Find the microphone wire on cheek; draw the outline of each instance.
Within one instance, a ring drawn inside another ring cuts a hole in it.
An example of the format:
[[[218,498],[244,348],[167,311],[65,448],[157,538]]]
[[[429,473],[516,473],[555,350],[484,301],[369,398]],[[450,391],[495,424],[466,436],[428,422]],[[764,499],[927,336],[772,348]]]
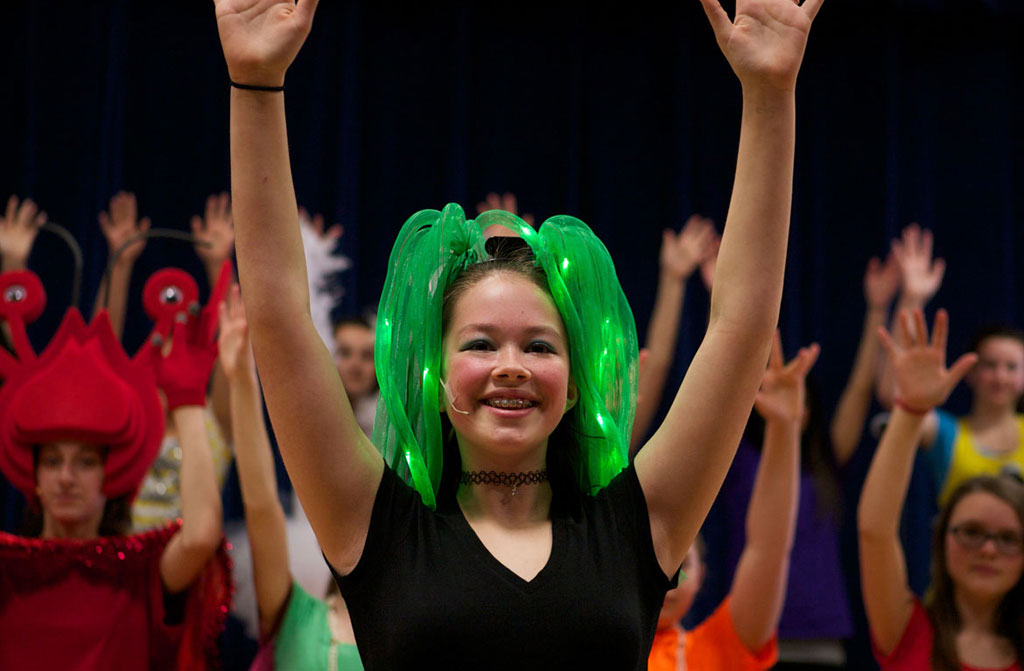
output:
[[[444,391],[450,406],[453,411],[459,414],[466,415],[471,414],[467,411],[462,410],[456,407],[455,402],[457,395],[453,396],[450,388],[443,379],[438,379]]]

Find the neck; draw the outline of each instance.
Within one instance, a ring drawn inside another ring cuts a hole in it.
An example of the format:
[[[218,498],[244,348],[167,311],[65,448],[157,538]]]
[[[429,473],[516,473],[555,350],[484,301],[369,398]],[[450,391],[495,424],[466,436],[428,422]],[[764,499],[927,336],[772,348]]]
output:
[[[540,483],[519,485],[513,496],[513,487],[495,484],[460,484],[456,497],[459,505],[468,519],[486,517],[500,522],[506,526],[523,526],[549,520],[552,495],[550,484],[546,480]]]
[[[40,538],[48,539],[89,539],[99,537],[100,520],[92,520],[70,523],[63,523],[54,519],[44,513],[43,526]]]
[[[985,428],[1009,421],[1013,421],[1015,414],[1015,406],[995,405],[979,400],[976,398],[972,406],[970,418],[972,425],[977,428]]]
[[[960,632],[975,632],[996,633],[996,616],[1002,598],[985,597],[975,596],[958,589],[954,593],[954,600],[960,620]]]
[[[489,517],[509,526],[528,525],[549,519],[552,493],[549,481],[545,478],[543,482],[535,484],[522,484],[516,488],[514,497],[512,486],[497,484],[460,484],[456,494],[456,499],[467,518]],[[502,455],[460,443],[461,468],[463,472],[490,472],[514,474],[546,470],[547,441],[533,449],[514,455]]]

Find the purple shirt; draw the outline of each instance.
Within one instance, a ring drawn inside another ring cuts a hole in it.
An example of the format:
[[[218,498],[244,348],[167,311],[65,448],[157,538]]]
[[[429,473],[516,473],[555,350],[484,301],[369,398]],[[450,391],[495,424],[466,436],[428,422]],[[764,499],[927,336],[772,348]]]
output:
[[[846,638],[852,634],[852,625],[840,562],[838,524],[834,516],[819,509],[815,484],[811,473],[801,472],[800,491],[796,531],[790,563],[788,587],[778,631],[779,639]],[[706,603],[718,603],[728,593],[736,567],[745,544],[745,521],[761,453],[743,440],[705,526],[708,570],[713,578],[707,586]]]

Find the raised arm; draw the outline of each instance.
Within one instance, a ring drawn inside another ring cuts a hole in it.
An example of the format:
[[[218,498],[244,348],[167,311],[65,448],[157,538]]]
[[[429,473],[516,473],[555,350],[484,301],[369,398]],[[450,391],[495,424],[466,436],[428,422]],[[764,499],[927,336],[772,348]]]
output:
[[[313,326],[288,150],[283,92],[232,88],[230,112],[232,198],[238,267],[252,343],[275,433],[290,476],[324,552],[335,568],[344,574],[354,568],[362,552],[374,498],[384,467],[384,462],[357,424],[331,357]],[[220,36],[231,81],[248,86],[283,87],[285,74],[311,28],[317,0],[217,0],[216,11]]]
[[[946,265],[942,258],[933,258],[934,237],[929,230],[920,228],[916,223],[903,228],[900,238],[892,240],[892,252],[900,272],[901,280],[900,292],[891,328],[895,332],[897,315],[904,310],[923,309],[941,287]],[[891,408],[894,382],[891,371],[887,366],[883,366],[879,376],[877,394],[880,402],[887,408]]]
[[[234,234],[229,195],[225,193],[208,195],[203,216],[195,215],[190,219],[190,226],[195,242],[195,252],[203,263],[210,286],[214,286],[223,263],[231,259],[234,249]],[[220,429],[229,443],[233,441],[228,383],[218,361],[213,371],[210,389],[210,404]]]
[[[637,456],[636,469],[648,506],[656,554],[666,575],[672,575],[678,568],[719,489],[733,457],[762,376],[779,313],[790,217],[795,134],[795,85],[811,23],[823,0],[807,0],[800,6],[789,0],[738,0],[735,22],[730,19],[717,0],[701,0],[722,50],[740,81],[743,92],[743,107],[735,183],[718,257],[708,332],[692,362],[665,421]]]
[[[870,259],[864,277],[864,291],[866,302],[865,318],[860,341],[850,376],[840,398],[830,426],[830,438],[836,462],[841,466],[847,463],[860,441],[874,390],[879,360],[878,328],[884,326],[890,305],[900,284],[900,272],[894,256],[891,252],[884,263],[875,258]]]
[[[768,369],[764,375],[755,403],[756,410],[766,420],[763,448],[746,519],[746,542],[738,563],[730,592],[733,624],[740,639],[752,653],[760,650],[775,636],[786,593],[790,556],[796,523],[799,486],[801,420],[805,412],[805,377],[817,358],[819,350],[816,344],[803,348],[789,364],[784,365],[781,343],[777,336],[773,343]]]
[[[695,214],[691,216],[678,234],[668,230],[664,230],[660,255],[660,269],[658,287],[646,339],[647,358],[639,374],[637,407],[632,431],[631,448],[635,449],[646,435],[661,401],[665,384],[674,357],[687,280],[711,255],[718,236],[710,220]]]
[[[911,474],[919,434],[926,414],[933,408],[943,403],[955,385],[975,362],[976,354],[964,354],[947,370],[945,356],[948,315],[941,309],[935,318],[934,331],[930,344],[922,311],[913,311],[913,326],[908,312],[901,312],[898,317],[899,333],[896,339],[880,328],[879,333],[892,367],[895,384],[894,410],[869,469],[858,507],[858,530],[862,592],[872,638],[883,654],[891,653],[902,636],[912,612],[913,596],[908,583],[905,560],[898,536],[900,516]]]
[[[212,457],[206,434],[203,407],[207,382],[216,356],[216,347],[211,334],[190,334],[184,324],[177,323],[174,328],[169,354],[159,357],[156,366],[157,381],[165,395],[178,436],[182,452],[180,472],[181,526],[166,547],[160,561],[161,576],[166,590],[170,593],[182,592],[193,582],[220,544],[222,537],[222,507]]]
[[[94,315],[106,307],[115,334],[120,338],[123,333],[130,282],[134,264],[144,249],[146,242],[143,238],[125,249],[116,260],[112,258],[127,241],[148,231],[151,224],[149,217],[139,218],[137,204],[134,194],[125,192],[119,192],[110,199],[108,211],[101,212],[98,217],[100,228],[107,242],[109,259],[114,261],[109,273],[99,288],[94,305]],[[109,301],[106,306],[104,302],[109,292]]]
[[[248,336],[248,328],[238,288],[235,286],[220,309],[219,361],[228,382],[232,420],[236,432],[235,453],[247,528],[250,543],[261,634],[268,634],[286,604],[291,584],[284,511],[279,501],[272,453],[263,418],[261,397]]]

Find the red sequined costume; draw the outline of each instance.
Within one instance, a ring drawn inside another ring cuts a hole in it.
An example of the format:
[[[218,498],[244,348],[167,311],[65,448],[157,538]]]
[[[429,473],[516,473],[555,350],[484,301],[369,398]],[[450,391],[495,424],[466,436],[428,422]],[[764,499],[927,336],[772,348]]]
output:
[[[158,564],[164,547],[179,527],[175,525],[126,537],[109,537],[80,541],[31,539],[0,533],[0,669],[90,670],[129,671],[176,669],[198,670],[216,667],[216,644],[230,601],[229,562],[223,547],[188,591],[179,613],[167,612]]]
[[[102,537],[84,540],[24,538],[0,532],[0,669],[91,670],[205,669],[217,666],[216,641],[227,613],[231,595],[230,566],[223,544],[186,592],[168,597],[163,587],[159,565],[165,548],[178,529],[177,524],[131,536]],[[49,347],[37,358],[25,336],[25,325],[40,315],[46,297],[36,276],[25,271],[0,275],[0,314],[8,323],[17,358],[0,349],[0,470],[36,506],[34,446],[53,441],[72,440],[105,446],[103,494],[108,498],[134,494],[157,450],[165,423],[152,369],[156,347],[167,336],[177,316],[194,304],[176,299],[171,283],[179,276],[165,274],[159,279],[168,287],[156,287],[156,303],[147,300],[147,310],[157,322],[156,333],[130,361],[114,335],[104,312],[87,327],[76,309],[70,309]],[[223,296],[230,268],[214,293]],[[208,326],[210,311],[203,311]]]

